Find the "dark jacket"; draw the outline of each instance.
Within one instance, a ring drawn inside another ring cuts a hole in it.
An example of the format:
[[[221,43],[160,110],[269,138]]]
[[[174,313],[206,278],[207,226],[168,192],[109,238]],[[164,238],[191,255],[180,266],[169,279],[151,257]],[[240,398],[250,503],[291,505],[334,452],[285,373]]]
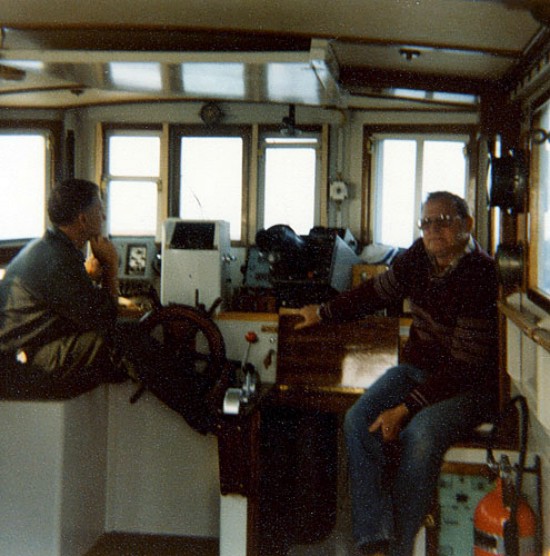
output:
[[[107,335],[115,323],[117,312],[116,304],[109,292],[95,285],[85,271],[83,255],[62,231],[55,228],[46,231],[43,237],[32,241],[24,247],[8,266],[4,279],[0,281],[0,352],[12,353],[21,348],[32,348],[68,335],[89,330],[96,330]]]
[[[397,300],[410,299],[412,323],[408,340],[401,361],[429,372],[430,378],[411,392],[405,403],[412,413],[426,406],[468,390],[476,390],[483,394],[497,393],[498,357],[497,295],[498,289],[496,269],[493,259],[475,242],[450,271],[441,276],[435,275],[433,266],[420,238],[403,254],[397,258],[389,270],[353,290],[342,294],[321,308],[321,317],[325,320],[342,321],[356,319],[383,308]]]

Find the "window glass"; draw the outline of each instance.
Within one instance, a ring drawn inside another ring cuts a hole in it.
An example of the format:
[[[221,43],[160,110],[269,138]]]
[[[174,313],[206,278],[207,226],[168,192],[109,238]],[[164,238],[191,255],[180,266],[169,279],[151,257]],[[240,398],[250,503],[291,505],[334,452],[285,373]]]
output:
[[[464,198],[466,181],[466,171],[465,146],[464,141],[428,141],[424,142],[423,146],[424,150],[423,162],[422,189],[422,201],[426,198],[427,194],[436,191],[445,190]]]
[[[546,139],[538,148],[538,197],[537,201],[538,225],[538,230],[534,230],[537,236],[537,264],[533,266],[537,269],[536,284],[537,288],[546,296],[550,297],[550,143]],[[544,130],[550,130],[550,104],[546,104],[543,110],[540,125]]]
[[[158,176],[160,167],[160,139],[158,135],[152,136],[113,135],[109,139],[109,173],[113,176],[128,176],[145,177]]]
[[[417,218],[415,212],[415,186],[416,142],[411,140],[385,140],[380,144],[378,160],[379,174],[378,173],[376,228],[376,242],[387,245],[398,246],[406,246],[410,243],[414,233],[413,226]]]
[[[263,227],[267,228],[279,224],[285,224],[291,227],[296,233],[306,235],[315,224],[315,217],[316,185],[318,181],[318,158],[317,154],[319,141],[316,137],[302,138],[293,138],[271,137],[265,136],[263,147],[264,158],[263,173]]]
[[[47,166],[47,138],[45,134],[15,134],[0,134],[0,194],[2,201],[0,205],[0,240],[8,240],[38,237],[43,234],[46,222],[45,217],[45,205]]]
[[[243,181],[243,138],[239,136],[222,137],[210,136],[182,136],[180,158],[180,190],[179,217],[187,219],[208,220],[224,220],[229,222],[231,239],[237,241],[241,239],[241,223],[243,199],[242,195]]]
[[[137,182],[117,180],[112,180],[109,188],[108,217],[110,224],[110,233],[114,235],[132,236],[137,235],[155,235],[156,231],[157,209],[157,193],[158,185],[156,181],[141,181]]]
[[[109,132],[107,142],[107,216],[109,233],[116,236],[156,235],[158,206],[158,186],[160,179],[160,137],[158,133],[145,134],[138,132]]]
[[[420,235],[415,224],[421,211],[421,205],[428,193],[441,190],[449,191],[466,198],[468,163],[465,153],[468,137],[443,137],[403,135],[399,137],[374,136],[375,159],[374,170],[375,196],[374,241],[382,244],[406,248]]]

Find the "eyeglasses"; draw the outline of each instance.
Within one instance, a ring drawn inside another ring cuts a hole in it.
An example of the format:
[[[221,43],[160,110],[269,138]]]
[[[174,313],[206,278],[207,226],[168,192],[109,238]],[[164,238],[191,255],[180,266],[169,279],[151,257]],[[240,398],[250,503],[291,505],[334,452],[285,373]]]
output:
[[[441,214],[434,217],[425,217],[418,220],[417,225],[420,230],[425,231],[433,225],[437,229],[448,228],[452,225],[453,221],[463,219],[459,216],[453,216],[446,214]]]

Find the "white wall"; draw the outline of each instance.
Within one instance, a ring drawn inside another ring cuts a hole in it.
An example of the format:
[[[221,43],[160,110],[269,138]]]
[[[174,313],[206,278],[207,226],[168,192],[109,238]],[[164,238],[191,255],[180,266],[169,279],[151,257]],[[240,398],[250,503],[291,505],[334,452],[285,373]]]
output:
[[[219,484],[217,442],[214,436],[203,436],[189,427],[180,415],[171,410],[148,392],[134,405],[129,404],[129,399],[136,389],[135,385],[126,383],[109,386],[109,459],[107,479],[108,498],[107,503],[106,530],[139,533],[166,534],[205,537],[217,537],[219,528]]]
[[[64,460],[62,481],[61,516],[61,556],[81,554],[92,545],[104,529],[107,493],[105,478],[107,474],[108,407],[107,402],[108,386],[102,386],[89,393],[64,403]]]
[[[0,554],[8,556],[81,556],[104,530],[107,423],[106,388],[99,389],[69,401],[0,401],[0,446],[0,511],[1,517]]]

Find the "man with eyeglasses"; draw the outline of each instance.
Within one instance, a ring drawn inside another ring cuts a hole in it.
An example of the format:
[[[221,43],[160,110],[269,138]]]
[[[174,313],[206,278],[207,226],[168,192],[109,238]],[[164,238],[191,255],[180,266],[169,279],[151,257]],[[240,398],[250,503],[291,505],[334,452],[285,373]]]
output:
[[[399,300],[409,298],[412,321],[409,338],[398,366],[390,369],[368,389],[346,414],[345,431],[348,453],[352,496],[353,534],[361,554],[401,556],[412,555],[416,535],[430,509],[444,455],[451,445],[467,438],[475,427],[494,416],[498,394],[497,327],[497,279],[494,261],[472,237],[473,221],[466,202],[456,195],[442,191],[428,194],[418,224],[423,236],[396,260],[388,271],[320,306],[307,306],[300,310],[303,320],[296,328],[302,328],[321,322],[335,323],[362,318]]]

